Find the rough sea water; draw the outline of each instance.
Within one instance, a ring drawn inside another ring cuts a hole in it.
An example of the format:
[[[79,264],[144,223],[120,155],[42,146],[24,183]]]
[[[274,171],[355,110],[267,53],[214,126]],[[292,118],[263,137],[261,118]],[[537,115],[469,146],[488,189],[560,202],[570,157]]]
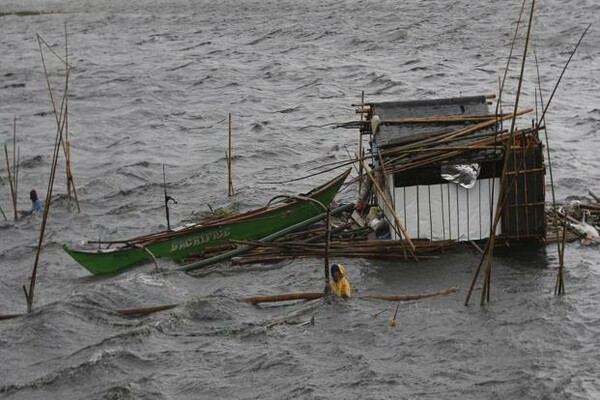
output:
[[[446,253],[439,259],[417,263],[341,258],[331,260],[345,264],[355,294],[407,294],[461,286],[457,294],[399,304],[396,327],[389,326],[396,303],[358,299],[330,303],[321,300],[259,307],[236,301],[243,296],[323,290],[323,260],[315,258],[246,266],[223,263],[191,273],[155,273],[151,262],[111,277],[94,277],[62,251],[60,243],[122,238],[165,229],[163,165],[169,194],[179,201],[171,210],[171,223],[193,219],[213,207],[234,207],[244,211],[265,204],[273,195],[301,193],[336,175],[336,171],[289,183],[274,183],[311,175],[313,167],[350,158],[357,150],[358,131],[332,128],[332,124],[359,120],[354,111],[364,89],[366,101],[423,99],[497,93],[521,6],[520,1],[311,1],[237,1],[1,0],[0,5],[0,139],[12,158],[13,118],[17,118],[19,209],[29,209],[28,191],[35,187],[43,200],[47,192],[56,129],[36,33],[61,57],[65,54],[65,23],[68,34],[68,58],[73,67],[69,88],[69,135],[72,169],[82,213],[67,200],[63,157],[61,153],[40,260],[32,314],[0,322],[0,398],[13,399],[305,399],[600,399],[600,248],[569,243],[565,261],[566,296],[552,295],[558,264],[556,247],[501,252],[493,263],[491,303],[480,308],[480,280],[468,308],[463,303],[480,256],[473,250]],[[548,98],[572,49],[588,24],[594,23],[568,69],[548,111],[547,122],[557,200],[585,199],[589,188],[600,193],[597,176],[600,120],[600,5],[596,0],[538,1],[520,107],[534,106],[538,81],[533,53],[537,56],[544,101]],[[0,224],[0,314],[27,313],[22,286],[29,285],[41,224],[39,214],[13,222],[4,152],[1,148],[0,205],[10,220]],[[507,81],[504,111],[514,105],[528,8],[527,4]],[[43,45],[44,57],[57,105],[64,89],[64,66]],[[179,302],[179,307],[144,317],[123,317],[114,310]],[[232,112],[234,197],[227,197],[227,115]],[[340,193],[341,202],[356,199],[354,186]],[[158,261],[163,270],[173,266],[170,261]],[[520,125],[531,123],[531,113]]]

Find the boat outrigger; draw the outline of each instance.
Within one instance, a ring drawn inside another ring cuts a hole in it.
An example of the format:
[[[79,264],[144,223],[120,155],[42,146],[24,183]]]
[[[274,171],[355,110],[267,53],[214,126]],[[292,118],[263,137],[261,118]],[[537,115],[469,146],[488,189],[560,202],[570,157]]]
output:
[[[80,264],[94,275],[101,275],[119,272],[154,258],[162,258],[181,260],[204,253],[213,248],[229,244],[231,240],[256,240],[261,239],[299,223],[324,213],[338,192],[350,171],[348,170],[337,177],[305,194],[294,196],[278,196],[272,200],[280,199],[261,208],[241,214],[214,219],[207,222],[201,222],[183,225],[169,230],[124,240],[99,243],[90,241],[86,247],[75,248],[63,243],[63,249]]]

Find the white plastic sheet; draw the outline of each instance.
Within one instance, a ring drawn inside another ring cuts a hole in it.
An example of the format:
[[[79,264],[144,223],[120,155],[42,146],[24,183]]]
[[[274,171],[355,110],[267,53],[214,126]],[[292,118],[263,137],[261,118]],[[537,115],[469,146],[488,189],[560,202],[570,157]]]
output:
[[[431,239],[435,241],[442,240],[454,240],[463,241],[484,239],[489,236],[491,224],[491,215],[494,215],[499,191],[499,185],[500,179],[492,179],[476,180],[471,189],[466,189],[454,183],[440,184],[428,186],[419,186],[399,187],[394,189],[394,203],[396,211],[411,238]],[[500,223],[495,233],[501,233]],[[492,187],[495,183],[496,187],[492,197]],[[398,238],[394,231],[393,238]]]

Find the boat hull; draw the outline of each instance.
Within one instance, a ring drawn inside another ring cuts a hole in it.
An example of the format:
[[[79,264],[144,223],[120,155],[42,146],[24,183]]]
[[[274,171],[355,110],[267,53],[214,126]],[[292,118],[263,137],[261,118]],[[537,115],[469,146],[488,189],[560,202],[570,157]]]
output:
[[[208,248],[229,244],[231,239],[238,240],[257,240],[325,212],[323,206],[329,205],[339,190],[349,172],[345,173],[308,193],[279,203],[243,214],[219,223],[195,227],[191,229],[185,228],[178,232],[168,231],[153,235],[148,235],[148,239],[142,241],[138,238],[119,248],[108,248],[94,250],[73,248],[64,243],[62,247],[72,258],[94,275],[103,275],[119,272],[141,263],[149,261],[153,258],[164,258],[178,260],[204,252]]]

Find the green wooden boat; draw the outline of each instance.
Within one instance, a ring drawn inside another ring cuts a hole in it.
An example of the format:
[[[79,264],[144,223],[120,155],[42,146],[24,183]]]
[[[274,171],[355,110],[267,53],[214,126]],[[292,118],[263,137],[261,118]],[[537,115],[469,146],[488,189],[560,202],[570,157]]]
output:
[[[294,196],[279,196],[273,199],[267,206],[241,214],[214,219],[209,222],[200,222],[183,225],[170,230],[137,237],[126,240],[98,243],[75,247],[63,243],[62,248],[80,264],[94,275],[109,274],[119,272],[138,264],[149,261],[153,258],[163,258],[179,260],[202,253],[212,248],[229,244],[229,240],[258,240],[322,213],[334,198],[351,170],[347,170],[342,174],[305,194]],[[279,198],[277,202],[272,201]]]

